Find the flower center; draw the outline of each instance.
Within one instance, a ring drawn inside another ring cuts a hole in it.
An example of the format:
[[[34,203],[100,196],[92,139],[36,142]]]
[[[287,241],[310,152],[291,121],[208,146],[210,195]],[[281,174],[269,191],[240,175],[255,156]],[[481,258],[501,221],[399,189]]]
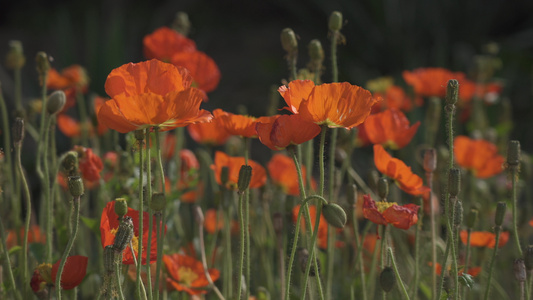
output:
[[[191,283],[197,279],[199,277],[197,273],[194,272],[191,268],[187,267],[180,267],[178,270],[178,274],[180,282],[186,286],[191,286]]]
[[[379,202],[375,202],[376,206],[377,206],[377,210],[381,213],[383,213],[385,210],[394,205],[398,205],[397,204],[396,202],[392,202],[378,201]]]

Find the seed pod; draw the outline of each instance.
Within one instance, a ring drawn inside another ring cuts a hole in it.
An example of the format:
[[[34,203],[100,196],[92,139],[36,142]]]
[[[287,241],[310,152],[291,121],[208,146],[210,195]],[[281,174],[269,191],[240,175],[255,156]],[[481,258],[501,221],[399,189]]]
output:
[[[74,197],[79,197],[84,194],[84,187],[82,179],[80,176],[69,176],[68,179],[68,185],[70,194]]]
[[[114,209],[115,213],[121,218],[127,214],[128,212],[128,207],[127,200],[124,198],[116,198],[115,200],[115,204]]]
[[[75,151],[69,151],[65,155],[61,165],[65,171],[68,175],[73,175],[77,173],[78,167],[78,153]]]
[[[525,260],[520,258],[515,260],[513,265],[514,273],[516,280],[520,282],[525,282],[526,280],[526,269],[524,261]]]
[[[135,138],[137,141],[141,141],[145,139],[145,133],[143,129],[138,129],[140,130],[135,130],[134,133]]]
[[[391,291],[394,287],[396,283],[396,276],[393,269],[390,267],[385,267],[382,271],[379,279],[381,288],[387,293]]]
[[[503,221],[505,214],[507,206],[505,202],[498,202],[495,217],[495,225],[497,226],[501,226],[503,223]]]
[[[24,58],[22,43],[17,40],[13,40],[9,42],[9,50],[6,57],[6,67],[10,69],[20,69],[24,66],[25,62],[25,56]]]
[[[172,24],[172,28],[178,32],[185,36],[188,36],[191,27],[191,23],[189,19],[188,14],[180,11],[176,13],[174,20]]]
[[[203,224],[205,219],[203,212],[200,206],[195,206],[193,210],[194,210],[194,218],[196,223],[199,224]]]
[[[507,165],[511,166],[517,166],[520,164],[520,160],[521,152],[520,142],[516,140],[511,140],[508,145]]]
[[[238,190],[241,194],[242,193],[247,189],[250,183],[252,175],[252,167],[249,165],[242,165],[239,172],[238,183]]]
[[[116,260],[117,253],[113,245],[109,245],[104,248],[103,258],[104,262],[104,268],[107,274],[111,274],[115,272],[115,268]]]
[[[329,26],[328,26],[331,31],[338,31],[342,28],[343,18],[342,13],[338,12],[339,11],[335,11],[330,15],[329,22]]]
[[[317,39],[315,39],[310,42],[308,46],[309,54],[311,61],[316,65],[321,65],[324,59],[324,51],[320,41]]]
[[[330,203],[323,206],[323,208],[322,213],[328,224],[329,224],[337,228],[343,228],[345,225],[347,221],[347,216],[343,208],[337,204],[333,203]]]
[[[50,69],[50,65],[48,57],[46,53],[41,51],[37,53],[36,58],[37,70],[41,77],[45,74],[47,74],[48,70]],[[42,83],[45,84],[47,83]]]
[[[454,217],[453,222],[455,227],[456,226],[457,227],[461,225],[463,218],[463,206],[461,201],[459,200],[458,199],[455,203],[454,212]]]
[[[114,249],[118,252],[120,252],[124,251],[131,241],[134,233],[133,222],[131,217],[124,217],[122,222],[119,224],[113,245]]]

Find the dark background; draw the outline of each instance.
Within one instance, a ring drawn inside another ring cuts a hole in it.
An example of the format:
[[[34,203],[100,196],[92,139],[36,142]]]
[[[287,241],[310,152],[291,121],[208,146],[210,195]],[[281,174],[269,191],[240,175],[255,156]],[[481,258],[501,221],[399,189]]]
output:
[[[299,37],[300,58],[297,66],[304,67],[307,63],[307,45],[311,39],[320,39],[329,58],[329,46],[327,20],[333,10],[342,11],[346,24],[342,30],[347,43],[339,48],[339,79],[363,86],[368,79],[391,74],[401,83],[401,72],[419,67],[445,67],[454,71],[468,72],[472,70],[475,55],[481,54],[484,45],[495,41],[500,47],[499,55],[504,66],[496,75],[505,81],[504,95],[512,101],[515,126],[511,137],[522,141],[523,148],[533,150],[533,134],[528,133],[533,117],[532,105],[533,41],[533,1],[503,1],[470,0],[432,1],[425,0],[299,1],[266,0],[262,1],[130,1],[124,0],[102,1],[50,1],[22,0],[17,1],[2,1],[0,13],[0,58],[5,57],[9,40],[16,39],[23,41],[27,61],[24,71],[23,95],[26,100],[39,96],[34,60],[37,51],[44,51],[54,58],[53,67],[61,69],[72,64],[80,64],[87,69],[91,79],[90,90],[105,96],[103,85],[107,75],[112,69],[126,63],[144,60],[142,53],[142,38],[160,26],[170,25],[177,11],[188,12],[193,27],[190,36],[197,44],[197,48],[214,58],[223,74],[218,88],[209,95],[211,101],[204,106],[209,110],[219,107],[234,112],[239,104],[246,105],[250,114],[257,116],[265,114],[271,85],[277,86],[288,73],[279,39],[280,31],[286,27],[292,27]],[[0,75],[7,101],[12,101],[11,72],[6,70],[2,61]],[[327,58],[323,81],[331,81],[330,64]]]

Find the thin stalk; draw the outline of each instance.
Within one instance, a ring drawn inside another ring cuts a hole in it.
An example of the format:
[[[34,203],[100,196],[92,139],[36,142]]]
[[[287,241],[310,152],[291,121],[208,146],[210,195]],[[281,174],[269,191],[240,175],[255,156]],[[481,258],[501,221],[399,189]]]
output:
[[[132,253],[133,258],[136,269],[142,262],[141,257],[136,257],[134,249],[131,240],[130,242],[130,249]],[[139,300],[147,300],[146,291],[143,283],[141,280],[140,285],[140,289],[141,291]],[[137,259],[138,258],[140,259]]]
[[[471,234],[472,230],[473,229],[469,228],[467,230],[467,237],[466,250],[465,259],[464,270],[468,272],[470,256],[470,251],[471,245],[470,247],[471,238]],[[466,299],[467,293],[469,289],[465,288],[463,288],[462,299]]]
[[[393,252],[391,247],[388,247],[387,250],[391,259],[391,264],[393,267],[397,280],[397,281],[399,284],[404,298],[409,300],[410,299],[409,295],[398,270],[396,262],[394,257]]]
[[[326,290],[326,299],[331,299],[332,286],[334,269],[333,268],[335,259],[334,255],[336,235],[336,231],[334,227],[328,224],[328,231],[327,250],[326,254],[327,260],[327,267]],[[334,196],[334,186],[335,178],[334,180],[335,170],[335,152],[338,129],[336,128],[331,129],[331,134],[329,148],[329,166],[328,170],[329,172],[328,197],[329,201],[333,202]]]
[[[159,288],[157,278],[158,280],[161,268],[162,260],[162,252],[164,243],[165,233],[165,216],[166,208],[161,213],[162,225],[161,223],[160,234],[158,235],[157,246],[158,252],[156,264],[156,296],[155,300],[159,299]],[[161,193],[165,194],[164,181],[165,183],[164,176],[164,172],[162,162],[161,147],[159,137],[159,128],[155,127],[156,147],[157,170],[161,179],[161,183],[162,185],[161,189]],[[180,151],[180,149],[176,149],[175,151]],[[179,169],[177,173],[180,173]]]
[[[7,171],[7,183],[11,192],[14,194],[10,196],[12,200],[11,202],[14,216],[13,221],[17,224],[19,223],[20,213],[20,202],[17,196],[15,198],[16,192],[14,189],[13,175],[13,163],[11,155],[11,141],[10,134],[9,119],[7,109],[3,95],[2,90],[0,84],[0,107],[2,122],[2,133],[4,137],[4,147],[5,163]]]
[[[387,257],[388,253],[385,251],[388,246],[387,240],[388,230],[389,227],[385,224],[382,228],[381,248],[381,270],[383,270],[388,263],[387,262]],[[382,299],[384,300],[388,297],[387,296],[388,293],[383,290],[382,291]]]
[[[1,242],[3,249],[4,259],[3,264],[7,272],[8,276],[8,281],[11,286],[11,291],[14,297],[18,300],[22,300],[19,289],[18,289],[14,279],[13,270],[9,255],[9,250],[7,247],[4,227],[2,222],[0,219],[0,234]]]
[[[246,229],[245,227],[244,206],[243,201],[244,203],[244,192],[239,193],[239,197],[238,208],[239,212],[240,232],[240,241],[241,243],[240,248],[239,265],[238,276],[237,278],[239,282],[238,286],[237,297],[238,300],[242,300],[241,299],[243,280],[244,257],[245,253],[245,233]],[[249,289],[249,286],[246,286],[246,289]]]
[[[81,197],[77,196],[72,199],[71,210],[71,214],[70,219],[72,228],[73,228],[71,237],[70,237],[66,248],[63,253],[59,267],[57,272],[55,285],[56,291],[56,296],[58,300],[60,300],[62,295],[61,294],[62,289],[61,284],[61,279],[64,268],[69,254],[71,250],[75,240],[78,232],[80,211],[80,205]]]
[[[225,299],[219,290],[214,283],[209,273],[207,263],[205,250],[204,235],[203,222],[199,222],[199,239],[201,258],[204,271],[204,276],[205,274],[206,278],[209,283],[209,287],[212,288],[215,293],[220,300],[225,300]]]
[[[436,299],[437,289],[437,281],[436,266],[437,260],[436,239],[436,235],[435,216],[434,212],[435,210],[433,198],[433,172],[426,172],[426,180],[430,191],[429,196],[430,225],[431,247],[431,255],[432,269],[431,274],[432,282],[431,280],[432,294],[432,299]],[[415,292],[417,289],[415,285]]]
[[[157,249],[157,257],[158,257],[162,256],[162,252],[163,248],[162,244],[160,244],[161,240],[161,236],[165,233],[163,233],[162,223],[164,224],[162,219],[162,215],[161,212],[155,212],[156,229]],[[161,267],[161,263],[157,264],[156,262],[156,274],[154,288],[155,286],[155,299],[159,299],[159,286]]]
[[[249,213],[250,191],[249,186],[245,191],[244,206],[245,226],[246,224],[245,231],[245,237],[246,257],[245,255],[246,271],[245,275],[246,281],[246,288],[245,299],[250,299],[250,291],[251,287],[250,284],[251,280],[250,271],[250,258],[251,254],[250,247],[250,238],[249,234],[250,228]],[[248,165],[248,161],[250,153],[251,142],[251,138],[244,138],[245,142],[245,150],[244,154],[245,160],[245,164]]]
[[[367,295],[365,279],[364,268],[364,262],[362,254],[362,242],[360,238],[359,231],[359,227],[356,214],[356,208],[354,204],[354,208],[352,210],[352,219],[353,227],[355,238],[356,245],[358,250],[357,255],[357,259],[359,267],[359,277],[361,280],[362,292],[361,292],[363,300],[367,300]]]
[[[515,240],[516,246],[518,251],[519,257],[523,257],[523,252],[521,246],[519,237],[518,233],[517,218],[518,220],[517,207],[517,183],[518,171],[516,167],[511,167],[511,176],[512,190],[513,216],[513,236]]]
[[[151,172],[151,153],[150,132],[147,128],[145,132],[146,144],[145,150],[146,152],[145,158],[146,164],[146,180],[147,184],[146,187],[146,191],[148,206],[148,212],[149,218],[148,227],[149,225],[148,233],[148,237],[146,249],[146,258],[147,256],[146,271],[148,280],[147,281],[147,294],[149,300],[153,299],[152,282],[150,262],[151,262],[151,244],[152,238],[153,216],[153,212],[151,206],[152,197]],[[156,131],[155,133],[157,142],[158,131]]]
[[[418,287],[420,279],[420,260],[422,256],[420,252],[420,232],[422,228],[422,223],[423,222],[419,221],[415,228],[415,264],[414,285],[412,298],[416,300],[418,293]],[[424,206],[423,208],[424,202],[420,197],[420,204],[418,221],[423,219]],[[431,202],[431,197],[430,200]]]
[[[498,248],[500,235],[501,230],[501,226],[496,226],[495,229],[495,235],[496,233],[495,241],[495,245],[496,245],[493,250],[493,254],[492,256],[488,274],[488,278],[484,299],[488,300],[489,295],[491,286],[491,284],[493,269],[499,247]],[[522,294],[522,295],[521,299],[525,299],[523,297],[523,286],[521,286]]]
[[[233,298],[233,269],[231,243],[231,234],[230,221],[224,223],[224,251],[226,256],[225,260],[224,269],[225,277],[224,275],[225,288],[224,286],[226,296],[231,299]],[[229,208],[224,210],[224,220],[231,220],[231,207],[227,207]]]
[[[144,199],[144,157],[143,153],[144,141],[144,136],[143,139],[139,139],[139,149],[140,147],[139,156],[140,163],[139,182],[139,222],[138,237],[140,241],[138,244],[138,248],[137,255],[140,261],[136,265],[136,275],[135,288],[138,299],[142,299],[141,284],[142,253],[143,235],[143,221],[144,209],[143,205]],[[132,252],[135,258],[135,255],[132,247]],[[146,295],[143,296],[146,297]]]
[[[52,255],[53,247],[52,243],[53,217],[53,202],[51,197],[50,186],[50,174],[48,164],[49,130],[51,122],[51,117],[48,117],[46,123],[44,135],[43,161],[43,185],[45,201],[46,209],[46,249],[47,254],[46,259],[47,262],[52,262]]]
[[[331,53],[332,73],[332,82],[338,82],[338,73],[337,54],[337,50],[338,38],[340,34],[339,30],[333,31],[333,32],[331,36]]]
[[[120,263],[122,260],[122,253],[120,253],[120,259],[117,259],[116,263],[115,261],[115,279],[117,283],[118,295],[118,299],[121,300],[125,300],[124,295],[122,289],[120,277]]]

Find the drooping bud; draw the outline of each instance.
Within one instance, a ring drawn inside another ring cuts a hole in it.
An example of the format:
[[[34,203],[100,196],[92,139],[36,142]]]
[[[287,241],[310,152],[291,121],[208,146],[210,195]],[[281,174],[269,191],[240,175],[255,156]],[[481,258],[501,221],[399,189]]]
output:
[[[116,198],[115,200],[115,204],[114,209],[115,213],[121,218],[127,214],[128,212],[128,207],[127,200],[124,198]]]
[[[57,90],[59,91],[54,91],[49,97],[46,106],[47,112],[51,115],[55,114],[61,111],[66,103],[66,97],[65,93],[61,90]]]
[[[132,218],[127,216],[125,216],[119,226],[116,233],[115,238],[113,245],[114,249],[118,252],[123,252],[130,243],[133,237],[134,231],[133,233],[134,228]]]
[[[457,102],[458,98],[459,86],[459,82],[455,79],[450,79],[447,84],[446,99],[447,106],[448,105],[455,105]]]
[[[298,45],[296,35],[292,29],[290,28],[286,28],[282,30],[281,35],[281,43],[284,50],[289,53],[293,53],[297,52],[298,48]]]
[[[12,127],[13,142],[15,146],[20,146],[24,138],[25,132],[24,119],[20,118],[16,118],[14,123]]]
[[[425,171],[431,173],[435,171],[437,166],[437,156],[436,149],[432,148],[431,148],[424,150],[424,154],[423,167]]]
[[[526,280],[526,269],[524,261],[525,260],[520,258],[515,260],[513,266],[514,274],[517,281],[521,282],[525,282]]]
[[[196,205],[194,208],[194,218],[196,223],[199,224],[203,224],[205,219],[203,212],[201,208],[201,207]]]
[[[17,40],[13,40],[9,42],[9,52],[7,53],[6,60],[6,67],[10,69],[20,69],[24,66],[25,62],[25,58],[23,52],[23,47],[21,42]]]
[[[115,272],[116,257],[117,253],[113,245],[109,245],[104,248],[103,256],[104,264],[104,268],[107,274],[111,274]]]
[[[74,197],[79,197],[84,194],[84,185],[81,177],[79,176],[69,176],[68,179],[68,185],[70,194]]]
[[[471,209],[467,216],[466,220],[466,224],[467,228],[472,229],[475,225],[477,223],[478,215],[478,210],[476,209]]]
[[[188,14],[180,11],[176,13],[174,20],[172,24],[172,28],[181,34],[185,36],[188,36],[191,27],[191,23],[189,19]]]
[[[533,245],[528,245],[525,250],[524,253],[524,261],[526,269],[526,270],[530,271],[533,270]]]
[[[508,205],[504,202],[498,202],[496,210],[495,219],[495,225],[497,226],[501,226],[503,223],[503,221],[505,214],[507,206]]]
[[[382,177],[378,179],[377,186],[378,194],[381,199],[384,200],[388,197],[389,191],[389,186],[388,181],[386,178]]]
[[[454,212],[454,216],[453,223],[455,227],[457,227],[461,225],[463,218],[463,208],[462,201],[459,200],[455,202]]]
[[[396,276],[393,269],[390,267],[385,267],[382,271],[379,279],[381,288],[387,293],[391,291],[394,287],[396,283]]]
[[[242,165],[239,172],[238,183],[238,190],[241,194],[242,193],[247,189],[250,183],[252,176],[252,167],[249,165]]]
[[[322,63],[324,59],[324,51],[322,47],[321,42],[317,39],[313,39],[309,44],[308,48],[311,61],[315,66],[320,66]]]
[[[166,206],[166,198],[164,193],[156,192],[158,193],[153,193],[152,196],[150,205],[152,210],[158,212],[164,210]]]
[[[137,141],[141,141],[144,140],[145,136],[145,133],[143,129],[138,129],[140,130],[135,130],[134,133],[135,138]]]
[[[508,145],[507,164],[511,167],[515,167],[519,165],[520,164],[520,160],[521,152],[520,142],[516,140],[511,140]]]
[[[329,224],[337,228],[343,228],[345,225],[347,221],[347,217],[346,213],[342,207],[337,204],[333,203],[328,203],[323,206],[322,213],[326,220],[328,224]]]
[[[329,29],[332,31],[338,31],[342,28],[343,22],[343,18],[342,13],[338,12],[339,11],[335,11],[330,15],[329,22]]]
[[[451,197],[457,197],[460,191],[461,178],[461,174],[459,169],[455,168],[453,168],[449,170],[448,179],[448,191]]]

